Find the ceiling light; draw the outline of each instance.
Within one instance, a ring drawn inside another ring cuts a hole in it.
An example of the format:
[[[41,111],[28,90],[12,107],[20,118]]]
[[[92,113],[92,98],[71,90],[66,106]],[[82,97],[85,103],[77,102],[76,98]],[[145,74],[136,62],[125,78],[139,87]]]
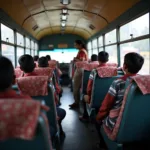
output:
[[[68,13],[68,9],[67,8],[63,8],[65,9],[62,9],[62,14],[67,14]]]
[[[66,25],[65,21],[64,23],[63,21],[61,24],[62,27],[65,27]]]
[[[62,15],[61,19],[63,20],[67,20],[67,15]]]
[[[67,5],[71,3],[71,0],[60,0],[60,3],[64,4],[62,5]]]

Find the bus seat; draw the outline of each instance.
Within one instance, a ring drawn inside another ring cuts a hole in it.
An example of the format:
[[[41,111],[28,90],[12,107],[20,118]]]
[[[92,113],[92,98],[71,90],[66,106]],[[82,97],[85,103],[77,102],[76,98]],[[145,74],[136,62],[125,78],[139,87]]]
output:
[[[148,76],[140,76],[132,77],[132,81],[126,90],[120,112],[115,126],[112,132],[109,131],[105,126],[101,127],[101,133],[106,143],[108,148],[115,147],[115,149],[122,149],[123,145],[129,143],[133,143],[146,141],[150,141],[150,127],[149,129],[150,123],[150,116],[149,111],[150,101],[150,75],[146,75]]]
[[[0,122],[1,126],[0,131],[0,149],[3,150],[13,150],[11,149],[18,150],[34,150],[32,149],[41,150],[52,150],[51,140],[50,139],[49,130],[46,122],[46,118],[40,112],[41,105],[39,102],[28,100],[17,100],[13,99],[7,100],[1,99],[0,102],[0,114],[1,112],[0,118]]]
[[[116,63],[107,63],[107,66],[112,67],[117,67],[119,65]]]
[[[116,76],[117,74],[117,68],[113,67],[99,67],[101,68],[97,68],[97,74],[95,75],[92,89],[91,102],[91,103],[86,105],[87,107],[87,111],[90,117],[92,111],[95,110],[97,111],[101,105],[102,102],[104,98],[107,93],[110,86],[113,81],[118,78],[122,76]]]
[[[122,71],[117,71],[118,75],[124,75],[124,72]]]
[[[26,95],[29,95],[36,100],[40,100],[40,101],[44,100],[47,106],[50,107],[50,111],[47,112],[48,122],[52,125],[56,132],[57,134],[58,130],[58,129],[56,117],[57,117],[56,113],[56,109],[54,97],[54,92],[51,84],[48,84],[48,77],[46,76],[28,76],[30,77],[19,78],[17,81],[18,87],[21,92]]]
[[[18,78],[22,76],[23,75],[23,71],[19,68],[15,68],[14,70],[16,78]]]
[[[35,68],[34,71],[37,75],[42,76],[49,76],[47,77],[52,78],[53,74],[53,69],[48,67],[44,68]]]
[[[86,91],[89,78],[91,71],[84,70],[83,72],[82,79],[81,90],[81,94],[84,95],[86,94]]]

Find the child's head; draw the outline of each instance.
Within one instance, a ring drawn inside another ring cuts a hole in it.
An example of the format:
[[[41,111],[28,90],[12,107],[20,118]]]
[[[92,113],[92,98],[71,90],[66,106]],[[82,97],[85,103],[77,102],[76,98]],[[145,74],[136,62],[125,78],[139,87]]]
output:
[[[46,55],[46,57],[48,60],[49,62],[51,60],[51,56],[50,55]]]
[[[100,63],[104,63],[108,62],[109,58],[109,54],[107,52],[103,51],[102,51],[100,52],[99,52],[98,56],[98,60]]]
[[[0,57],[0,91],[4,91],[9,88],[12,84],[15,78],[13,65],[12,64],[10,60],[5,57],[1,56]]]
[[[94,53],[91,57],[91,61],[98,61],[98,56],[95,54]]]
[[[19,60],[18,61],[20,65],[20,69],[26,73],[30,73],[33,72],[36,65],[35,64],[32,56],[27,54],[23,55],[19,58]]]
[[[38,62],[38,66],[41,67],[48,67],[49,66],[48,61],[49,60],[45,57],[40,57],[42,58],[39,58]]]
[[[126,54],[124,58],[124,62],[123,69],[126,73],[130,73],[135,74],[139,72],[139,71],[142,67],[144,63],[144,59],[140,54],[133,52]]]
[[[38,55],[37,55],[33,57],[34,61],[38,61],[39,57]]]

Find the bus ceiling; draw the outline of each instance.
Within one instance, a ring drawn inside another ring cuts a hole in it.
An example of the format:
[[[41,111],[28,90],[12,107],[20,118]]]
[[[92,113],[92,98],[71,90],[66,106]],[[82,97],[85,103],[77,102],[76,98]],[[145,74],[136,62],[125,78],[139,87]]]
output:
[[[100,0],[70,0],[68,5],[68,0],[21,0],[0,0],[0,6],[3,11],[7,14],[16,22],[20,25],[38,40],[47,35],[54,34],[63,33],[76,34],[88,39],[106,26],[134,5],[140,1],[138,0]]]

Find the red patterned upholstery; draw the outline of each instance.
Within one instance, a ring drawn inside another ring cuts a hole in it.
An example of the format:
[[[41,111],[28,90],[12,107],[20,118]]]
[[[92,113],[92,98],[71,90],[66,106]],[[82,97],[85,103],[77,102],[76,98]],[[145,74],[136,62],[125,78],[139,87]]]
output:
[[[41,76],[47,76],[51,78],[53,75],[53,69],[48,67],[44,68],[35,68],[34,72],[38,75]]]
[[[140,75],[136,76],[132,77],[132,78],[136,83],[139,88],[143,94],[143,95],[148,94],[150,94],[150,75]]]
[[[18,86],[19,90],[23,93],[21,94],[32,96],[43,96],[48,94],[48,76],[27,76],[29,77],[18,78],[17,81]]]
[[[29,100],[25,100],[7,99],[7,101],[3,99],[0,99],[0,136],[0,140],[4,140],[10,138],[18,138],[28,140],[30,140],[34,138],[35,130],[36,130],[37,122],[40,111],[41,106],[40,102]]]
[[[22,77],[23,73],[23,72],[20,68],[19,66],[17,69],[16,67],[14,71],[15,71],[16,78]]]
[[[77,69],[78,68],[85,68],[83,67],[89,63],[86,61],[80,61],[75,63]]]
[[[88,63],[90,64],[86,64],[84,67],[84,70],[91,71],[94,69],[95,69],[100,65],[97,63]]]
[[[117,67],[119,65],[116,63],[107,63],[107,66],[113,67]]]
[[[104,67],[100,67],[96,68],[98,73],[99,77],[103,78],[104,77],[108,77],[117,76],[117,68],[113,67],[109,67],[108,66]]]
[[[113,130],[112,131],[103,124],[104,131],[105,131],[107,135],[111,140],[115,140],[117,136],[119,129],[122,118],[123,113],[126,102],[127,98],[126,100],[127,96],[127,95],[130,89],[131,85],[129,85],[125,92],[123,100],[122,105],[120,109],[119,115],[117,119],[117,121],[115,125]]]

